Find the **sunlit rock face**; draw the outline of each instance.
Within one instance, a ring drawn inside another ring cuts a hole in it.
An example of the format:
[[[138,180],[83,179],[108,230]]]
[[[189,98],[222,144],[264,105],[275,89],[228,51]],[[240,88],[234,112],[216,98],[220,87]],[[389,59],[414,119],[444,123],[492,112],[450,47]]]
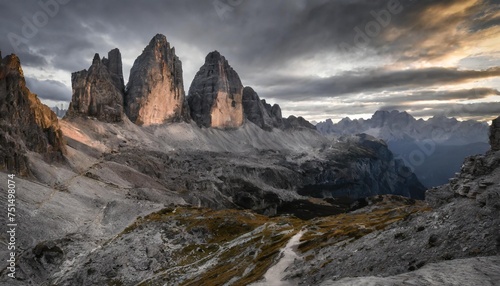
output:
[[[205,63],[197,73],[190,87],[189,92],[188,101],[192,118],[199,126],[221,128],[236,128],[242,125],[244,116],[243,111],[242,100],[243,86],[238,75],[229,64],[227,60],[216,51],[207,55]]]
[[[57,117],[48,107],[41,103],[37,96],[31,92],[27,87],[19,59],[16,55],[9,55],[2,59],[0,54],[0,170],[6,170],[22,175],[26,175],[30,174],[29,163],[26,156],[26,151],[32,151],[42,154],[44,158],[51,160],[61,160],[66,151],[64,140]]]
[[[185,120],[189,118],[189,114],[185,100],[185,94],[183,85],[182,68],[182,63],[175,54],[175,49],[171,47],[164,35],[157,34],[150,42],[139,57],[135,61],[131,71],[125,98],[125,111],[129,118],[138,125],[154,125]]]
[[[122,121],[123,113],[123,96],[124,90],[121,55],[118,49],[114,49],[108,53],[108,59],[104,58],[101,60],[99,54],[95,54],[91,67],[87,70],[83,70],[72,74],[72,87],[73,91],[72,100],[65,118],[69,118],[81,115],[93,117],[106,122],[118,122]]]

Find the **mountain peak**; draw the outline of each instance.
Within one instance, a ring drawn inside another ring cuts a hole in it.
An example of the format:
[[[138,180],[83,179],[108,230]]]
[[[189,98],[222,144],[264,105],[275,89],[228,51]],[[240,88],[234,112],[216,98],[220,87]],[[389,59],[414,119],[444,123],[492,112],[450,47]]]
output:
[[[99,54],[97,53],[95,53],[92,63],[92,65],[97,65],[101,63],[101,59]]]
[[[152,46],[158,44],[156,43],[161,44],[168,43],[166,36],[162,34],[158,33],[150,40],[149,46]]]
[[[206,56],[206,61],[215,60],[226,59],[216,50],[215,50],[211,52]]]
[[[117,48],[110,50],[108,53],[108,59],[103,59],[103,63],[107,66],[108,70],[112,77],[116,87],[123,93],[125,88],[124,83],[122,63],[122,59],[120,51],[118,48]]]
[[[24,74],[22,69],[21,66],[20,60],[18,56],[14,54],[9,54],[11,55],[7,55],[4,59],[0,59],[1,64],[4,66],[3,72],[8,73],[13,73],[19,75],[24,81]]]
[[[124,101],[125,105],[125,111],[131,121],[139,125],[156,125],[171,122],[177,122],[188,119],[189,115],[185,101],[185,95],[183,82],[182,63],[176,55],[175,50],[171,48],[165,36],[161,34],[157,34],[152,39],[149,44],[135,61],[131,70]]]
[[[189,92],[188,101],[192,118],[198,125],[206,127],[227,128],[234,128],[243,125],[243,109],[242,104],[243,86],[238,75],[232,68],[224,57],[217,51],[213,51],[207,55],[204,64],[197,73],[190,87]]]
[[[109,59],[103,58],[102,62],[98,53],[95,54],[91,66],[88,71],[84,70],[72,73],[72,85],[73,93],[71,102],[65,117],[69,118],[75,116],[91,116],[103,121],[110,122],[118,122],[122,120],[123,112],[123,78],[121,62],[121,55],[116,48],[108,53]]]

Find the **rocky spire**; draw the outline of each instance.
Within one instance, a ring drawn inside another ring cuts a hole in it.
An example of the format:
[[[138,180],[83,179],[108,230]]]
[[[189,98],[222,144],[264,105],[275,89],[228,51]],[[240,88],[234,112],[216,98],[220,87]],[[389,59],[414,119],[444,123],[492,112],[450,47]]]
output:
[[[499,151],[500,149],[500,116],[492,121],[492,123],[490,127],[490,132],[489,139],[492,151]]]
[[[234,128],[243,125],[243,115],[242,98],[243,86],[238,75],[228,63],[228,61],[216,51],[208,54],[203,65],[197,73],[193,81],[189,90],[188,102],[193,120],[200,126],[222,128]]]
[[[31,151],[43,154],[45,159],[54,160],[62,159],[65,152],[65,145],[62,133],[60,129],[57,117],[49,108],[40,102],[36,95],[30,92],[26,85],[19,58],[14,55],[9,55],[2,60],[0,57],[0,170],[6,170],[24,175],[30,174],[26,152]]]
[[[182,67],[182,63],[176,55],[174,48],[170,48],[170,45],[164,35],[157,34],[150,42],[139,57],[135,61],[131,71],[125,98],[125,109],[126,113],[131,120],[137,124],[142,125],[148,125],[161,124],[167,122],[176,122],[189,119],[183,84]]]
[[[265,130],[270,130],[273,128],[283,128],[283,121],[281,115],[281,108],[276,104],[272,106],[263,99],[261,100],[256,92],[250,87],[244,87],[243,92],[242,101],[245,118]]]
[[[103,58],[103,63],[106,65],[111,76],[115,86],[121,91],[124,92],[125,87],[124,82],[122,63],[122,59],[121,54],[118,48],[116,48],[108,52],[108,58]]]
[[[118,122],[122,120],[123,112],[123,76],[121,68],[121,56],[118,49],[114,49],[108,54],[109,58],[101,60],[99,54],[96,53],[93,59],[92,64],[88,71],[84,70],[72,74],[72,80],[73,96],[65,118],[69,118],[80,115],[90,116],[106,122]]]

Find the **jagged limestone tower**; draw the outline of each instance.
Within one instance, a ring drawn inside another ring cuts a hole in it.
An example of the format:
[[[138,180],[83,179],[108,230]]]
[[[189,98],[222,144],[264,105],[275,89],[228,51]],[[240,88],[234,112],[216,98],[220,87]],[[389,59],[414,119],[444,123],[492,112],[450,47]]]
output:
[[[192,118],[199,126],[221,128],[236,128],[242,125],[244,121],[242,101],[243,86],[238,75],[229,64],[227,60],[216,51],[208,54],[203,65],[197,73],[190,87],[189,92],[188,101]]]
[[[118,49],[114,49],[108,53],[108,58],[100,59],[99,54],[95,54],[92,64],[88,71],[84,70],[72,74],[72,82],[73,96],[65,118],[69,118],[81,115],[90,116],[106,122],[120,122],[123,118],[123,102],[124,86],[123,79],[121,55]]]
[[[173,47],[171,48],[164,35],[156,34],[139,57],[135,61],[130,73],[130,76],[125,97],[125,112],[131,121],[139,125],[152,125],[173,122],[177,122],[189,119],[183,84],[182,63],[176,55]]]
[[[283,128],[283,120],[280,106],[277,103],[272,106],[265,101],[264,99],[260,99],[258,95],[252,88],[247,86],[243,90],[243,98],[242,100],[245,118],[265,130],[271,130],[274,128]]]

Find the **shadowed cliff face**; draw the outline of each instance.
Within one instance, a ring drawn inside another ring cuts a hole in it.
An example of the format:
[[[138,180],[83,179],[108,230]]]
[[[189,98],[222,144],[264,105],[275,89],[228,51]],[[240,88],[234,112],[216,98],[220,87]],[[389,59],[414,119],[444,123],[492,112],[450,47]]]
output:
[[[84,70],[72,74],[72,80],[73,96],[66,117],[69,118],[76,116],[90,116],[106,122],[118,122],[122,121],[123,111],[123,77],[121,67],[121,55],[117,48],[108,53],[109,59],[100,59],[99,54],[95,54],[92,64],[88,71]]]
[[[196,75],[190,87],[188,100],[192,118],[199,126],[221,128],[234,128],[243,125],[243,112],[242,99],[243,87],[240,79],[238,75],[228,63],[228,61],[216,51],[207,55],[205,62]]]
[[[44,155],[47,160],[61,159],[65,152],[65,148],[63,138],[56,115],[46,106],[41,103],[35,94],[31,93],[27,87],[25,81],[19,58],[14,55],[9,55],[4,58],[0,64],[0,169],[6,170],[24,175],[30,174],[28,162],[25,156],[26,151],[33,151]]]
[[[243,107],[246,119],[252,122],[261,128],[265,130],[270,130],[273,128],[283,128],[283,121],[281,113],[281,108],[276,103],[272,106],[265,101],[260,99],[257,93],[250,87],[245,87],[243,90]]]
[[[102,62],[107,67],[112,79],[114,84],[122,93],[125,89],[122,64],[121,54],[118,48],[116,48],[108,52],[108,58],[103,58]]]
[[[500,150],[500,116],[492,121],[492,123],[490,127],[490,134],[489,138],[492,152],[493,151],[497,151]]]
[[[189,119],[189,114],[185,100],[182,72],[182,63],[175,54],[175,49],[171,48],[165,36],[158,34],[153,38],[140,56],[135,61],[131,71],[125,99],[125,109],[128,116],[132,121],[139,125],[150,125],[161,124],[169,122],[177,122]]]

